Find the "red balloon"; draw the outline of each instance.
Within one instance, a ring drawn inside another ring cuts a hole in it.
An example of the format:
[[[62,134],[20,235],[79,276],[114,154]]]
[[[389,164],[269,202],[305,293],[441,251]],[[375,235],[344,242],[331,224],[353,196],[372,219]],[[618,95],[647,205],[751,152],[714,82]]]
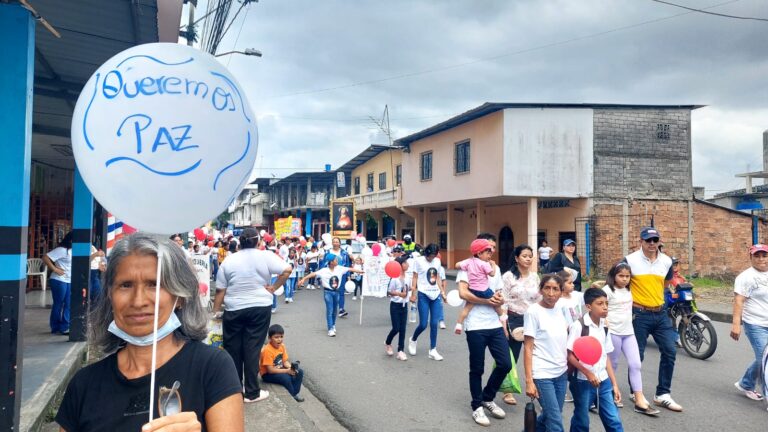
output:
[[[374,243],[371,247],[372,253],[373,251],[373,256],[379,256],[379,255],[381,251],[381,245],[378,243]]]
[[[301,241],[300,239],[300,244],[303,248],[304,247],[307,245],[307,241],[303,239]]]
[[[578,359],[583,363],[592,366],[598,362],[602,354],[602,347],[599,341],[595,337],[589,336],[583,336],[574,341],[573,352]]]
[[[266,243],[268,243],[272,242],[273,238],[272,235],[268,234],[265,234],[263,238]]]
[[[207,245],[209,246],[207,247],[212,247],[214,246],[214,242],[213,240],[209,240]]]
[[[198,228],[194,229],[194,234],[195,238],[199,241],[204,241],[206,238],[206,236],[202,229]]]
[[[396,241],[393,239],[389,239],[387,242],[387,246],[390,247],[390,248],[395,246],[396,245]]]
[[[398,262],[394,261],[389,261],[385,266],[385,272],[388,276],[392,278],[396,278],[400,276],[402,270],[401,266]]]

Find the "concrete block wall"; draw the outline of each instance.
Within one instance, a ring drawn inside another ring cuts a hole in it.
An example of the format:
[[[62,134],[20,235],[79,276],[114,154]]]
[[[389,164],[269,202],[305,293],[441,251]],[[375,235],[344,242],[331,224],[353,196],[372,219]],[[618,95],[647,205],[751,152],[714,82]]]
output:
[[[690,109],[611,109],[594,109],[594,197],[598,198],[688,200],[693,194],[692,186]]]

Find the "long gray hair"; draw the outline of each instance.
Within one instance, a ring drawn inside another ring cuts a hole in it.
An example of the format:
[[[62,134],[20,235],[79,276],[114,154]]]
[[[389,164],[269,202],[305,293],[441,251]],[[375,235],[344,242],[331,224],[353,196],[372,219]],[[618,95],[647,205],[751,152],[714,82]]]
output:
[[[168,240],[157,240],[143,233],[135,233],[124,238],[115,245],[108,258],[108,265],[104,275],[104,289],[91,311],[90,316],[89,341],[92,346],[104,354],[112,353],[125,342],[108,332],[108,327],[113,319],[112,292],[119,265],[129,255],[149,256],[158,257],[158,251],[162,251],[161,287],[172,295],[180,298],[180,311],[176,311],[182,326],[173,333],[176,340],[203,340],[207,335],[207,326],[208,318],[198,298],[198,283],[195,273],[181,248]]]

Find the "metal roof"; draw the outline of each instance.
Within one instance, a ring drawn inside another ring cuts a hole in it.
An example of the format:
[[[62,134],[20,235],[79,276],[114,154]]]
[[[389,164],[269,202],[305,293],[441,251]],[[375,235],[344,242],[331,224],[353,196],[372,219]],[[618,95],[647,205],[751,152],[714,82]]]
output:
[[[413,142],[447,130],[489,114],[505,109],[512,108],[571,109],[667,109],[674,108],[691,110],[703,107],[704,105],[648,105],[626,104],[606,104],[584,103],[580,104],[568,103],[493,103],[487,102],[482,105],[451,118],[445,121],[418,132],[395,141],[396,145],[407,147]]]
[[[390,149],[402,149],[398,146],[389,146],[385,145],[371,144],[369,147],[337,169],[337,171],[351,172],[352,171],[359,166],[363,164],[384,151]]]
[[[35,0],[30,3],[62,36],[57,38],[41,25],[36,25],[35,38],[35,53],[32,160],[66,168],[73,168],[74,162],[71,151],[70,130],[72,115],[79,93],[87,81],[97,68],[112,56],[135,45],[160,41],[158,34],[158,9],[157,0]],[[182,0],[164,0],[163,9],[177,7],[180,17]]]
[[[322,184],[331,184],[335,183],[336,177],[336,171],[322,171],[320,172],[295,172],[288,176],[283,178],[272,184],[273,186],[289,184],[300,184],[305,185],[311,176],[313,185]]]

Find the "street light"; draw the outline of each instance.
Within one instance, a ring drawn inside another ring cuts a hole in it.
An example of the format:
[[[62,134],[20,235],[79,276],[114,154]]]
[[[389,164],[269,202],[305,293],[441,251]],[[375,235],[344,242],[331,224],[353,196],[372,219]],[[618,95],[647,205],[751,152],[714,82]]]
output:
[[[262,57],[262,53],[258,50],[253,48],[247,48],[243,51],[236,50],[218,54],[216,54],[215,57],[219,57],[223,56],[237,53],[238,54],[242,54],[247,56],[251,56]]]

